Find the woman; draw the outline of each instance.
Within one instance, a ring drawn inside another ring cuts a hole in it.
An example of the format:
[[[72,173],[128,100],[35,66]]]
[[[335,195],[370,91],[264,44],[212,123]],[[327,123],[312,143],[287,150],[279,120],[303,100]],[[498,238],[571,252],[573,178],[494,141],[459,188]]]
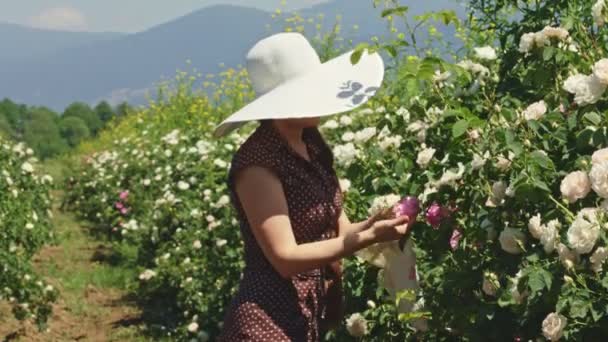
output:
[[[313,49],[303,36],[293,33],[282,33],[261,40],[247,54],[247,68],[255,91],[260,97],[224,121],[216,130],[216,135],[221,136],[244,122],[258,120],[261,124],[234,155],[228,177],[232,203],[236,208],[245,245],[245,267],[238,293],[227,310],[220,341],[320,341],[329,320],[340,321],[340,280],[340,259],[375,243],[399,239],[408,229],[407,216],[383,221],[375,215],[362,222],[351,223],[342,209],[342,194],[333,166],[333,155],[318,131],[319,117],[349,110],[364,102],[370,94],[356,94],[365,85],[375,90],[382,82],[383,66],[379,55],[365,55],[357,65],[350,64],[349,53],[322,64]],[[353,87],[353,80],[362,85]],[[333,286],[326,286],[333,277]]]

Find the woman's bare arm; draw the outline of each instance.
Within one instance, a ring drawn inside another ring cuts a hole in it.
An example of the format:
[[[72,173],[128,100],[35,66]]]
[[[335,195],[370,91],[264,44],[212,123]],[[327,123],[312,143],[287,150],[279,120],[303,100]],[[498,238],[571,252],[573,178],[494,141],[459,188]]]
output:
[[[371,217],[363,221],[358,222],[354,223],[351,223],[346,214],[344,210],[343,210],[339,218],[338,225],[339,236],[344,236],[353,233],[361,232],[370,228],[371,228],[376,219],[375,217]]]
[[[302,244],[297,244],[292,229],[288,214],[288,208],[281,182],[269,171],[260,167],[250,167],[240,172],[236,180],[236,191],[249,223],[255,237],[266,257],[278,272],[284,277],[290,277],[296,274],[321,267],[329,263],[349,255],[378,241],[399,238],[395,233],[402,234],[406,231],[403,224],[407,221],[406,217],[384,221],[374,229],[346,232],[335,238],[322,241]]]

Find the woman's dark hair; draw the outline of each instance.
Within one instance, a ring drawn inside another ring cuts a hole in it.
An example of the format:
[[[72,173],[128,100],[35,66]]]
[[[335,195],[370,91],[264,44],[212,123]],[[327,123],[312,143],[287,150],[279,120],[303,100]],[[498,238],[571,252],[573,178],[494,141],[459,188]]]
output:
[[[311,127],[305,129],[309,135],[310,134],[313,138],[313,140],[317,143],[320,149],[320,157],[322,164],[331,169],[332,169],[334,165],[334,156],[332,151],[323,137],[319,131],[317,127]]]

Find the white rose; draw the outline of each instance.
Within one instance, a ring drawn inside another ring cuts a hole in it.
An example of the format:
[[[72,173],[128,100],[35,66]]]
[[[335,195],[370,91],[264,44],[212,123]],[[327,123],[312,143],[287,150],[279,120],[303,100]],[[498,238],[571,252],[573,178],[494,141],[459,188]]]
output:
[[[458,172],[451,169],[446,171],[442,174],[441,178],[434,183],[434,187],[439,188],[443,186],[447,186],[456,187],[458,182],[462,177],[464,173],[465,169],[464,165],[459,162],[458,165]]]
[[[598,0],[592,7],[592,15],[595,22],[598,27],[602,27],[605,23],[605,17],[603,13],[604,12],[605,4],[605,0]]]
[[[197,323],[195,322],[193,322],[188,325],[187,330],[192,333],[193,333],[197,332],[199,327]]]
[[[382,151],[386,150],[390,148],[391,147],[398,148],[401,144],[402,140],[402,136],[388,136],[381,140],[378,144],[378,145]]]
[[[535,44],[535,33],[526,33],[521,36],[519,46],[519,51],[523,53],[528,53],[534,48]]]
[[[590,180],[592,189],[602,198],[608,198],[608,162],[604,162],[597,164],[593,165],[589,175]]]
[[[351,124],[352,124],[352,119],[348,116],[343,116],[339,118],[341,125],[347,126]]]
[[[368,334],[367,320],[359,313],[353,313],[350,317],[346,319],[346,326],[347,330],[352,337],[360,338]]]
[[[351,182],[347,179],[339,179],[339,185],[342,192],[347,192],[348,190],[351,186]]]
[[[521,304],[528,295],[529,294],[527,290],[522,293],[519,292],[518,287],[519,281],[520,279],[523,275],[522,270],[518,271],[515,277],[511,278],[511,283],[509,289],[509,291],[513,299],[517,304]]]
[[[502,204],[503,204],[506,193],[507,187],[506,183],[505,183],[501,181],[497,181],[499,182],[495,182],[492,186],[492,193],[491,195],[486,202],[486,206],[491,207],[496,207]]]
[[[446,71],[442,73],[440,70],[435,70],[435,72],[433,76],[433,81],[439,83],[446,81],[452,75],[450,71]]]
[[[570,76],[565,82],[563,87],[566,91],[575,95],[574,99],[577,104],[583,106],[596,103],[602,96],[606,89],[606,85],[601,83],[599,79],[594,75],[590,75],[588,76],[580,74],[575,74],[577,75]]]
[[[560,186],[560,190],[564,198],[568,200],[569,203],[573,203],[580,199],[585,198],[591,190],[591,184],[588,175],[584,172],[580,171],[576,171],[567,175],[562,181]]]
[[[353,141],[355,137],[355,134],[353,132],[349,131],[348,131],[344,133],[343,132],[342,138],[341,136],[342,141],[347,142]]]
[[[511,158],[506,158],[502,155],[500,155],[497,157],[497,161],[495,165],[496,167],[497,168],[502,171],[506,171],[510,168],[511,164],[512,163]]]
[[[516,229],[512,228],[506,228],[499,234],[499,241],[502,249],[507,252],[511,254],[521,254],[524,250],[519,246],[525,244],[526,239],[524,233]]]
[[[535,238],[540,240],[540,239],[545,228],[542,224],[540,214],[538,214],[530,218],[528,225],[528,229],[532,236]]]
[[[558,220],[554,219],[547,223],[542,232],[541,236],[540,241],[544,248],[545,252],[549,254],[555,250],[559,242],[559,229],[561,225]]]
[[[569,32],[563,28],[559,27],[555,27],[547,26],[542,30],[542,32],[546,38],[555,38],[559,40],[566,40],[569,36]]]
[[[538,120],[543,117],[543,115],[547,112],[547,108],[546,103],[542,100],[529,105],[522,113],[523,117],[527,120]]]
[[[603,264],[608,257],[608,249],[604,247],[600,247],[596,249],[596,250],[590,257],[589,259],[591,263],[591,267],[594,272],[599,273],[602,269]]]
[[[596,151],[592,154],[592,165],[598,164],[608,161],[608,148],[604,148]]]
[[[432,159],[436,151],[434,148],[424,148],[423,150],[419,152],[417,158],[416,163],[423,168],[426,168]]]
[[[339,127],[338,122],[332,119],[327,121],[320,127],[324,128],[329,129],[335,129]]]
[[[202,248],[202,242],[201,244],[200,240],[195,240],[193,243],[193,247],[194,249],[198,249]]]
[[[497,55],[495,49],[489,46],[485,46],[483,47],[478,47],[474,48],[474,51],[477,58],[487,60],[493,60],[497,59]]]
[[[599,81],[601,83],[605,85],[608,85],[608,59],[604,58],[595,63],[592,69],[593,73],[593,74]]]
[[[548,340],[553,341],[557,341],[561,338],[563,334],[563,330],[567,323],[567,319],[562,315],[555,313],[550,313],[544,320],[542,323],[542,330],[543,334]]]
[[[491,272],[485,272],[484,277],[482,285],[482,289],[485,294],[489,296],[496,296],[497,291],[500,287],[500,282],[499,284],[498,278],[496,274]]]
[[[21,167],[22,170],[27,173],[32,173],[34,170],[33,166],[29,163],[28,162],[24,162]]]
[[[585,254],[590,252],[593,248],[600,234],[600,227],[597,221],[592,218],[579,214],[570,227],[567,233],[568,243],[578,254]]]
[[[557,247],[559,258],[561,262],[566,269],[570,269],[574,267],[578,262],[580,258],[579,256],[576,252],[572,251],[566,246],[562,243],[559,243]]]
[[[354,137],[354,141],[358,143],[366,142],[367,141],[373,137],[376,133],[376,128],[374,127],[367,127],[355,133]]]
[[[145,281],[150,279],[156,276],[156,272],[152,270],[148,269],[147,269],[139,275],[139,279]]]
[[[473,155],[473,159],[471,163],[471,166],[473,170],[478,170],[482,168],[485,164],[487,160],[489,157],[489,152],[485,151],[487,152],[482,156],[476,153]]]
[[[348,143],[344,145],[338,145],[334,146],[333,151],[337,163],[343,166],[347,166],[351,164],[359,156],[359,152],[352,143]]]
[[[474,62],[470,60],[464,60],[456,64],[458,66],[468,71],[481,77],[488,76],[490,72],[490,70],[486,67],[480,64]]]
[[[182,181],[179,181],[177,185],[180,190],[188,190],[190,188],[190,184],[186,182]]]

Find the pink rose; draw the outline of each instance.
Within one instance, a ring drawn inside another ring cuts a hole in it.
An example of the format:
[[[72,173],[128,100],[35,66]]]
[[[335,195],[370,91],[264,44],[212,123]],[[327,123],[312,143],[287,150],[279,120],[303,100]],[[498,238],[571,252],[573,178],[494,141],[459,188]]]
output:
[[[426,212],[426,219],[428,223],[436,229],[441,224],[443,220],[450,217],[450,212],[448,208],[442,206],[435,202],[433,202]]]
[[[417,197],[407,196],[397,203],[393,208],[393,212],[396,216],[400,216],[404,215],[408,216],[411,221],[414,221],[420,210],[420,206]]]
[[[127,199],[128,195],[129,195],[129,191],[127,190],[123,191],[122,191],[119,196],[120,199],[123,200]]]
[[[462,237],[462,232],[458,229],[454,229],[450,238],[449,242],[450,246],[453,251],[457,249],[459,245],[459,243]]]
[[[116,202],[115,205],[116,208],[120,210],[124,208],[124,205],[120,202]]]

